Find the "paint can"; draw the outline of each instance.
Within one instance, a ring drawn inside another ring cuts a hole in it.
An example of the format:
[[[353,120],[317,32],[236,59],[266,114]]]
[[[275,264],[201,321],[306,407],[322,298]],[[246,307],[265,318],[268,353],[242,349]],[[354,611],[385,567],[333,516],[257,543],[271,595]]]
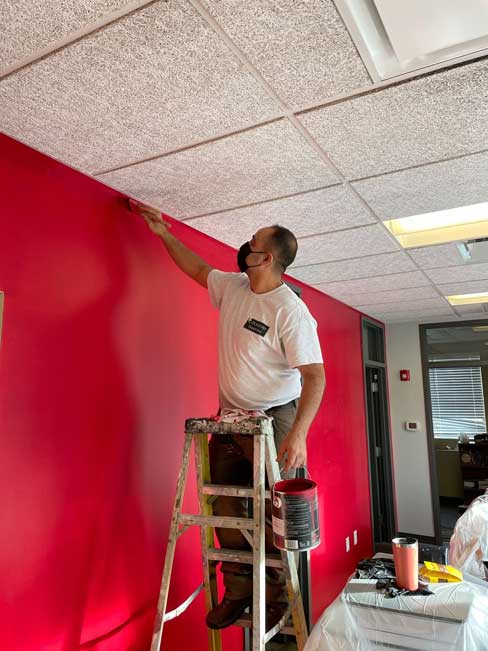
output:
[[[279,549],[289,551],[306,551],[317,547],[320,543],[320,534],[318,512],[317,484],[310,479],[298,478],[278,481],[274,485],[272,491],[272,517],[273,539],[274,545]]]

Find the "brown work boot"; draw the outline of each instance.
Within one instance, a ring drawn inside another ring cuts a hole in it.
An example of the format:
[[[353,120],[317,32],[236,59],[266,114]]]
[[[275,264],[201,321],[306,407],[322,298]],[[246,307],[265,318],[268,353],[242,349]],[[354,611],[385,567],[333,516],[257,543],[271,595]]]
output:
[[[224,596],[222,602],[209,611],[206,617],[206,623],[209,628],[214,629],[220,629],[225,628],[231,625],[242,615],[244,611],[251,603],[251,596],[241,599],[230,599]]]
[[[284,615],[288,607],[286,603],[272,603],[266,605],[266,631],[270,630],[275,627]]]

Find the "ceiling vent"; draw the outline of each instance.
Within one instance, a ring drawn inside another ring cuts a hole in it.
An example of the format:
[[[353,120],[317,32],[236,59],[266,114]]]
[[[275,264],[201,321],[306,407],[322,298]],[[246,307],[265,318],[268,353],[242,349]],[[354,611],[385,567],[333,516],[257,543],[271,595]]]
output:
[[[488,54],[488,2],[484,0],[412,0],[402,2],[387,0],[335,0],[336,5],[374,82],[378,82],[401,76],[410,76]]]
[[[488,263],[488,238],[479,238],[481,239],[469,240],[459,243],[456,245],[461,258],[465,264],[484,263]]]

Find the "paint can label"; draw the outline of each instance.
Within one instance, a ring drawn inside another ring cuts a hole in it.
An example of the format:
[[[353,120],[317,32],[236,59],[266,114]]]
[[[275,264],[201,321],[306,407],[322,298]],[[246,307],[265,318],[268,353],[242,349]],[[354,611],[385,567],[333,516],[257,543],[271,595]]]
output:
[[[280,549],[294,551],[304,551],[318,546],[320,542],[320,536],[317,493],[315,483],[310,482],[314,487],[301,490],[295,488],[291,480],[286,480],[286,486],[290,490],[277,491],[273,488],[273,511],[272,515],[273,539],[275,546]]]

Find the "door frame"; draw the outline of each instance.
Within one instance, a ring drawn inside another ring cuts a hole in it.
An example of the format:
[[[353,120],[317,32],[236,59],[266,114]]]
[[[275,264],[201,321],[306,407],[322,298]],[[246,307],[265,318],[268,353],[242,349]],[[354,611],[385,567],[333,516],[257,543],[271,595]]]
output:
[[[391,426],[390,421],[388,383],[386,352],[386,334],[384,324],[362,315],[361,320],[361,330],[363,373],[365,413],[368,457],[368,467],[370,486],[370,498],[371,524],[373,535],[373,542],[375,546],[390,542],[397,532],[397,525],[396,508],[394,496],[394,486],[392,455]],[[381,412],[383,455],[386,474],[385,478],[385,498],[388,510],[389,530],[389,540],[377,540],[377,527],[375,522],[376,504],[376,495],[373,489],[373,481],[377,481],[376,465],[376,455],[373,456],[373,448],[372,434],[369,421],[368,386],[367,369],[383,369],[383,394],[384,398],[381,402]],[[382,348],[384,363],[369,359],[365,342],[365,326],[371,326],[382,332]]]
[[[426,418],[427,444],[430,475],[431,497],[433,517],[435,544],[442,545],[442,537],[440,511],[440,500],[438,483],[435,444],[430,387],[428,357],[427,334],[427,329],[484,325],[488,324],[488,314],[486,319],[479,319],[433,323],[419,324],[419,331],[422,373],[424,389],[424,398]]]

